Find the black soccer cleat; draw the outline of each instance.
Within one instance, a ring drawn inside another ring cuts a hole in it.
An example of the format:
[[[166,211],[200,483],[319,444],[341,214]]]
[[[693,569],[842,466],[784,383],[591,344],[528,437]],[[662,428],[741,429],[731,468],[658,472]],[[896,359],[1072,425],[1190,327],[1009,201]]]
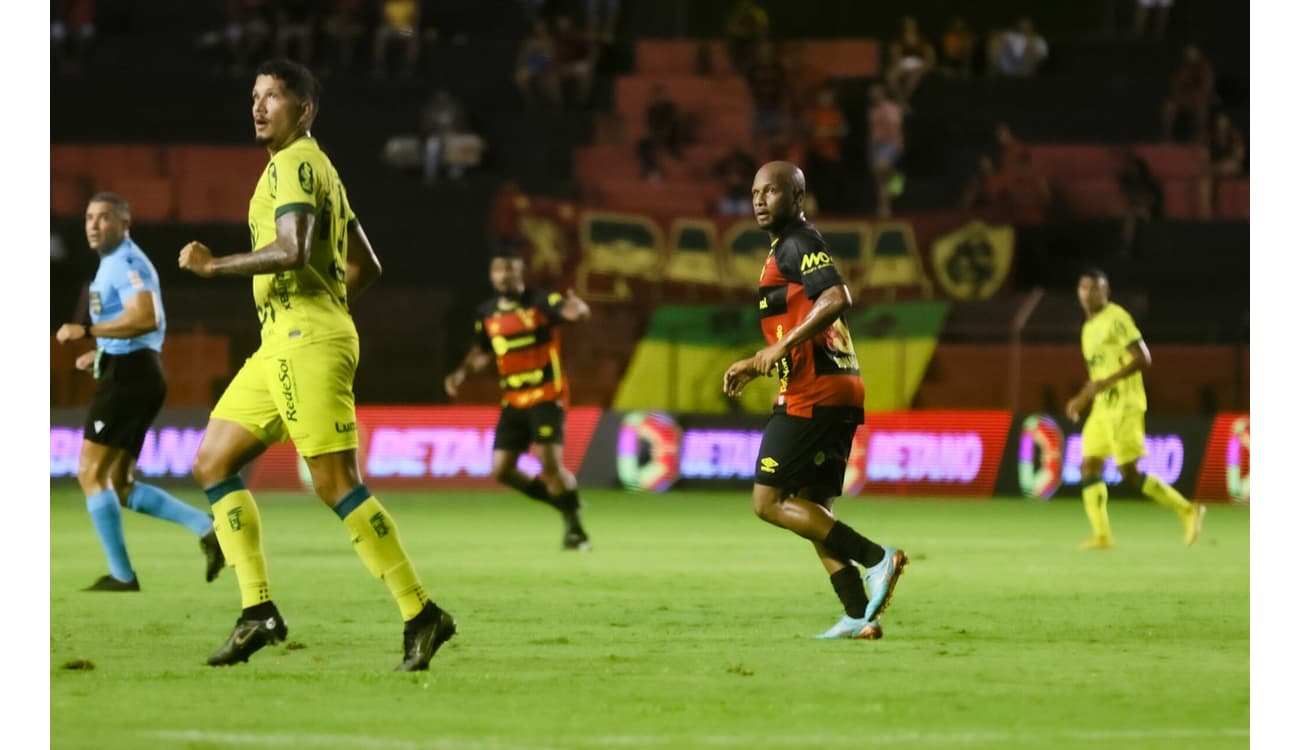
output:
[[[236,625],[228,640],[208,657],[207,664],[211,666],[223,666],[246,662],[251,655],[265,646],[283,641],[287,636],[287,627],[277,610],[271,617],[253,619],[237,619]]]
[[[138,576],[129,582],[123,582],[110,575],[104,575],[91,585],[81,590],[84,591],[133,592],[140,591]]]
[[[589,551],[591,547],[590,540],[581,523],[579,513],[576,509],[565,514],[565,531],[562,543],[563,550],[570,550]]]
[[[456,623],[452,615],[427,602],[421,612],[404,625],[404,661],[397,666],[394,671],[405,672],[427,670],[429,662],[441,645],[452,638],[457,630]]]
[[[214,530],[210,530],[199,538],[200,547],[205,557],[206,562],[205,577],[207,582],[215,581],[225,564],[225,557]]]

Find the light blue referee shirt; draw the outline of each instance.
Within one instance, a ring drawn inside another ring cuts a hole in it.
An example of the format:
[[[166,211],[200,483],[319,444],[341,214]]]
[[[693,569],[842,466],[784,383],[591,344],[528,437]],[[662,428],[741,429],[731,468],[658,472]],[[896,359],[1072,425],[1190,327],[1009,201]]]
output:
[[[161,293],[157,272],[147,256],[128,236],[112,251],[100,259],[96,275],[90,286],[90,311],[92,323],[116,319],[123,314],[125,301],[137,293],[148,293],[154,296],[153,303],[159,322],[157,330],[132,338],[97,337],[97,347],[107,354],[120,355],[144,349],[161,352],[165,331],[166,319],[162,304]]]

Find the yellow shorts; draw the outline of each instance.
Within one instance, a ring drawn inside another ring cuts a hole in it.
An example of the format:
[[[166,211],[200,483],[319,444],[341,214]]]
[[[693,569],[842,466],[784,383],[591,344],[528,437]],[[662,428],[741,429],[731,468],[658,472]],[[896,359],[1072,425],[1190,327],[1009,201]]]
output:
[[[249,357],[228,386],[211,413],[211,417],[237,423],[252,433],[266,445],[291,438],[299,455],[309,457],[358,448],[353,381],[359,357],[359,340],[353,336],[306,343],[292,348],[278,348],[268,352],[264,346]]]
[[[1084,458],[1105,458],[1113,455],[1118,465],[1130,464],[1146,454],[1145,445],[1144,411],[1128,410],[1111,412],[1094,410],[1085,422],[1082,433],[1082,453]]]

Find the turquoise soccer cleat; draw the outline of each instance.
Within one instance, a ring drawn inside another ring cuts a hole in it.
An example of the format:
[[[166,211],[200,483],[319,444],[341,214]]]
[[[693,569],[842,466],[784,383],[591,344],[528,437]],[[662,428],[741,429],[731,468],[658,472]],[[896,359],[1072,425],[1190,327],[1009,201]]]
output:
[[[879,563],[863,572],[869,599],[864,619],[876,621],[889,604],[897,582],[909,560],[905,552],[897,548],[886,547],[884,557]]]
[[[815,637],[819,639],[864,639],[873,640],[882,637],[883,631],[879,624],[866,618],[855,618],[845,615],[834,626]]]

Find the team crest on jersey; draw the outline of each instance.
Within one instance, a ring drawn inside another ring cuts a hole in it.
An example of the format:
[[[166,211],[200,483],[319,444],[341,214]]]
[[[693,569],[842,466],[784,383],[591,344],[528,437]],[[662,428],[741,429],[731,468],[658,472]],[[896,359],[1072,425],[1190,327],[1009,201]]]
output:
[[[298,178],[300,187],[305,193],[309,195],[313,193],[315,184],[314,172],[309,162],[301,162],[298,168]]]
[[[273,161],[269,166],[267,176],[268,174],[268,184],[270,196],[273,199],[277,197],[278,179],[278,175],[275,163]]]
[[[99,315],[102,311],[102,300],[99,292],[92,292],[90,294],[90,306],[91,312],[95,315]]]

